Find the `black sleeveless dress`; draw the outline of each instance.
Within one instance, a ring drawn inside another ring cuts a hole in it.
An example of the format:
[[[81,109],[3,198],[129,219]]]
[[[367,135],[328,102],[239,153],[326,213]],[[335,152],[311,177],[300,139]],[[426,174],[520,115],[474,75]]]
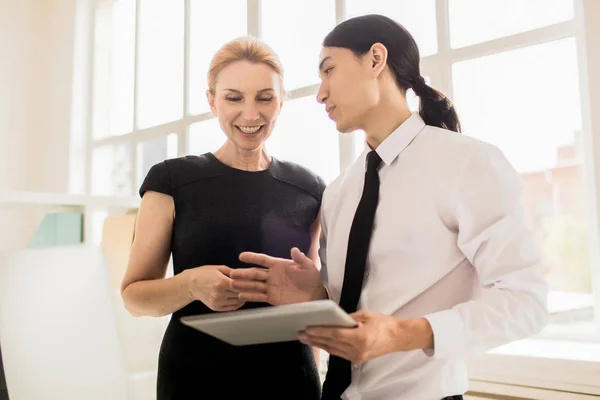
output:
[[[139,189],[140,196],[150,190],[173,196],[176,214],[174,222],[171,245],[174,273],[204,265],[225,265],[235,269],[249,267],[239,261],[238,256],[242,251],[250,251],[288,258],[292,247],[297,247],[304,252],[308,251],[311,243],[309,231],[318,214],[325,185],[322,179],[307,169],[293,163],[279,161],[274,158],[268,170],[254,172],[239,170],[223,164],[211,152],[198,156],[188,156],[167,160],[153,166]],[[195,301],[173,314],[166,330],[159,353],[157,391],[157,400],[239,399],[244,398],[303,400],[319,399],[321,390],[320,379],[311,348],[297,341],[249,346],[233,346],[181,324],[181,316],[214,312],[201,302]],[[241,309],[270,306],[265,303],[246,303]]]

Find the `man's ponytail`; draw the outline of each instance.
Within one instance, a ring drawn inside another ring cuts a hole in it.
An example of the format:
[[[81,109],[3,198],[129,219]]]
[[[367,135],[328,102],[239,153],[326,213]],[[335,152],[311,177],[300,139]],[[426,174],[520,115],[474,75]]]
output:
[[[457,132],[461,132],[461,128],[459,118],[451,101],[443,94],[439,91],[429,86],[421,76],[418,76],[412,86],[413,91],[420,99],[419,113],[421,117],[427,125],[434,126]]]

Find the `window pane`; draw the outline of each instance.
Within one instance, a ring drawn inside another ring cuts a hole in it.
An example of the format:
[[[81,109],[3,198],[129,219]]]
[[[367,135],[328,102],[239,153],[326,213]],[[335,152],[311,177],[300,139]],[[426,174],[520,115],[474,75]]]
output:
[[[130,132],[133,128],[134,80],[134,72],[135,12],[135,0],[117,0],[113,5],[99,5],[96,11],[95,42],[94,47],[94,99],[93,132],[94,138],[98,138]]]
[[[449,10],[451,41],[451,47],[456,48],[536,29],[553,24],[568,20],[573,18],[573,0],[449,0]]]
[[[134,89],[135,34],[135,0],[118,0],[113,7],[113,28],[112,47],[113,49],[111,83],[111,133],[121,134],[133,131]]]
[[[211,119],[192,124],[189,128],[188,144],[189,148],[188,150],[190,154],[200,155],[209,152],[213,152],[220,148],[224,143],[226,139],[226,134],[222,131],[218,121],[215,117]]]
[[[269,154],[282,161],[292,161],[310,169],[324,179],[328,183],[334,179],[339,173],[339,134],[336,129],[334,122],[329,119],[323,106],[316,101],[314,96],[309,96],[287,102],[283,107],[275,128],[266,145]]]
[[[93,121],[92,132],[93,138],[100,138],[108,135],[110,120],[110,70],[111,30],[112,7],[101,3],[96,8],[94,28],[93,87],[93,113],[92,117]]]
[[[139,2],[140,8],[138,103],[138,127],[144,128],[164,123],[181,118],[183,114],[183,69],[184,47],[184,0],[144,0]]]
[[[143,180],[152,166],[169,158],[173,158],[177,156],[177,134],[170,134],[170,135],[142,142],[137,145],[137,188],[142,184]]]
[[[227,0],[211,1],[193,0],[190,4],[191,8],[190,19],[190,36],[189,97],[189,113],[196,114],[209,111],[205,93],[207,89],[207,74],[209,64],[215,52],[224,44],[230,40],[247,34],[247,0]]]
[[[131,146],[127,144],[112,146],[109,145],[95,148],[92,155],[92,175],[91,179],[92,187],[92,194],[99,196],[132,196],[131,163]]]
[[[591,293],[586,204],[586,189],[583,172],[581,121],[577,56],[575,38],[570,38],[553,42],[457,63],[453,67],[454,98],[465,133],[499,146],[521,175],[524,193],[524,204],[527,221],[539,241],[542,250],[544,274],[551,286],[552,292],[549,297],[551,316],[549,329],[572,323],[571,329],[579,329],[593,319],[593,299]]]
[[[406,28],[413,36],[418,45],[421,57],[437,53],[437,37],[435,0],[396,0],[392,1],[388,0],[346,0],[346,17],[349,18],[361,15],[370,14],[382,14],[395,20]]]
[[[318,71],[318,62],[322,42],[327,33],[335,26],[335,3],[331,0],[308,0],[300,1],[262,0],[261,5],[261,37],[279,54],[285,73],[285,89],[291,90],[319,82]]]

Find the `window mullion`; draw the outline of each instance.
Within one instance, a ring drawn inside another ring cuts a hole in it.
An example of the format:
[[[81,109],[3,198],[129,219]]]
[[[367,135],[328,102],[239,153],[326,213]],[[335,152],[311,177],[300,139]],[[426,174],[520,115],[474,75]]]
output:
[[[579,83],[581,100],[583,148],[584,154],[584,171],[586,180],[588,211],[590,216],[588,228],[589,236],[589,248],[591,283],[594,296],[594,316],[596,331],[600,333],[600,205],[599,201],[600,179],[600,166],[598,162],[600,158],[600,114],[591,110],[600,110],[600,3],[596,0],[575,0],[575,21],[577,28],[576,40],[577,40],[579,72]]]

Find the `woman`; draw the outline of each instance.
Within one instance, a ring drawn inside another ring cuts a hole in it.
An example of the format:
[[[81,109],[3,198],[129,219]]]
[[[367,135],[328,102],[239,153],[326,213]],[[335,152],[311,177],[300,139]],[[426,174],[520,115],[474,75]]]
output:
[[[301,166],[277,160],[266,153],[264,145],[274,128],[284,97],[282,68],[276,55],[264,44],[250,38],[242,38],[226,44],[215,55],[209,67],[207,97],[211,108],[228,140],[216,152],[167,160],[152,167],[139,190],[142,198],[129,265],[122,284],[122,296],[128,310],[135,316],[160,316],[173,314],[164,336],[159,357],[157,392],[158,400],[259,398],[264,399],[318,399],[320,395],[320,380],[311,348],[298,342],[238,347],[231,346],[181,324],[180,317],[188,315],[230,311],[244,308],[268,306],[268,303],[245,303],[231,285],[230,274],[234,269],[248,267],[237,258],[242,251],[250,250],[280,257],[288,255],[291,247],[300,247],[316,262],[320,227],[318,213],[325,184],[321,178]],[[173,258],[174,276],[165,280],[166,269],[171,253]],[[301,296],[292,301],[303,301]]]
[[[357,329],[313,327],[300,334],[301,342],[324,349],[331,354],[322,400],[341,399],[383,400],[392,399],[461,399],[468,386],[466,358],[495,347],[539,332],[547,319],[546,299],[547,287],[541,276],[538,252],[530,232],[524,227],[519,176],[496,147],[460,134],[460,124],[455,110],[448,98],[426,84],[419,70],[419,51],[413,38],[401,25],[381,15],[368,15],[347,20],[335,27],[324,40],[319,67],[321,82],[317,96],[341,133],[364,129],[367,143],[364,154],[325,190],[321,212],[322,234],[320,249],[323,298],[329,296],[360,322]],[[315,265],[296,248],[291,261],[253,253],[242,253],[240,260],[269,268],[233,271],[232,278],[242,300],[277,302],[274,293],[288,293],[297,298],[305,287],[316,293]],[[411,113],[406,100],[406,90],[412,89],[420,100],[419,113]],[[279,277],[286,275],[295,279],[293,287]]]

